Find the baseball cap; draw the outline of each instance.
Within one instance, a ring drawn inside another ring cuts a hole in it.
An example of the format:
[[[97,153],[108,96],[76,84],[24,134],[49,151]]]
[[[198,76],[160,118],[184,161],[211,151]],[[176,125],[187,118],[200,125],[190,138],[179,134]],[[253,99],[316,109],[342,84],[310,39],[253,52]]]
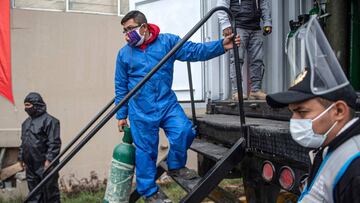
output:
[[[266,100],[269,105],[274,108],[280,108],[288,106],[289,104],[302,102],[316,97],[320,97],[326,99],[330,101],[334,101],[342,100],[347,103],[348,106],[354,109],[356,108],[356,102],[357,96],[355,91],[351,85],[349,84],[345,86],[328,93],[323,94],[319,95],[314,93],[311,89],[310,81],[311,83],[311,75],[312,73],[310,69],[306,68],[297,76],[295,80],[295,84],[286,91],[273,94],[267,94]]]

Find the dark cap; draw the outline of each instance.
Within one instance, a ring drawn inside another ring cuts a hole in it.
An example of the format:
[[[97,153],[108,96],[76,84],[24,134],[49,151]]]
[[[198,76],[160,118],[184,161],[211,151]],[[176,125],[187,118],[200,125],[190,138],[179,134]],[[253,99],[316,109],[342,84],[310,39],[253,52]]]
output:
[[[294,85],[288,89],[288,91],[271,94],[267,95],[266,100],[269,105],[274,108],[280,108],[288,106],[290,104],[302,102],[316,97],[320,97],[326,99],[330,101],[334,101],[342,100],[347,103],[348,106],[355,109],[357,96],[352,86],[349,84],[341,88],[322,95],[316,95],[311,91],[310,82],[311,77],[311,73],[309,69],[305,69],[304,71],[299,74],[295,80]]]

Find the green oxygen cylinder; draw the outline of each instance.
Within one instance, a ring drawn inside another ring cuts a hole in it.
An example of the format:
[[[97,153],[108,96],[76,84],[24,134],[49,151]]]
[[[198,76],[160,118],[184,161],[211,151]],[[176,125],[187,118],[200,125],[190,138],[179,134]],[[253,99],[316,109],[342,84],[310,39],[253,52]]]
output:
[[[134,176],[135,158],[135,148],[132,144],[133,140],[132,139],[130,128],[126,127],[124,129],[124,135],[122,141],[122,143],[117,145],[114,149],[113,154],[107,186],[103,203],[125,203],[129,202],[129,199],[131,192],[133,176]]]

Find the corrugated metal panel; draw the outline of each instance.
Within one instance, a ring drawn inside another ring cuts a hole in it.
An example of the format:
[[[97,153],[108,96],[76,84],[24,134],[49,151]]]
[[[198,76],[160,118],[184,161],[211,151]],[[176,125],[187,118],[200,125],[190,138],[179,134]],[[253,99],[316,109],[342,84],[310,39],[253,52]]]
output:
[[[289,20],[296,20],[299,14],[308,12],[312,5],[312,0],[271,0],[273,27],[273,33],[265,38],[265,42],[264,51],[265,55],[264,59],[265,67],[265,73],[263,81],[263,89],[268,93],[273,93],[287,89],[293,76],[289,75],[287,58],[285,52],[285,42],[287,34],[289,30]],[[228,54],[222,56],[218,62],[221,68],[217,67],[218,63],[212,62],[206,63],[206,86],[207,98],[215,99],[227,99],[230,95],[228,55]],[[214,21],[218,21],[215,15],[211,21],[206,24],[205,35],[205,41],[218,39],[216,38],[222,35],[218,24],[214,25]],[[216,6],[216,0],[212,0],[208,1],[202,0],[204,5],[205,12]],[[246,60],[243,68],[247,68]],[[246,84],[244,84],[246,90]]]
[[[312,0],[271,0],[272,6],[273,29],[273,33],[267,37],[265,41],[265,45],[264,49],[265,53],[265,69],[266,67],[263,83],[263,89],[268,93],[272,93],[285,90],[288,88],[293,76],[288,72],[289,66],[285,52],[285,43],[286,37],[289,31],[289,20],[297,20],[297,16],[303,13],[307,13],[312,6]]]

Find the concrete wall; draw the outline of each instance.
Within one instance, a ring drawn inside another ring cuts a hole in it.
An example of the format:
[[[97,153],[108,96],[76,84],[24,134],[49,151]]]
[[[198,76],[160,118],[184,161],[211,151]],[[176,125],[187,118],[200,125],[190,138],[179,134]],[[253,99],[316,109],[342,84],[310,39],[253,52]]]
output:
[[[115,59],[119,48],[125,44],[120,23],[121,19],[115,16],[53,12],[12,9],[11,18],[12,63],[13,89],[16,105],[11,104],[0,96],[0,135],[7,140],[0,140],[0,147],[10,143],[12,147],[16,141],[8,141],[9,136],[13,136],[19,142],[19,131],[22,123],[27,116],[23,109],[23,99],[29,92],[34,91],[41,93],[48,107],[48,112],[58,118],[61,122],[61,135],[63,146],[67,145],[70,141],[88,122],[114,95],[114,89],[113,84]],[[95,170],[101,179],[107,176],[113,148],[120,140],[122,136],[117,132],[116,119],[112,119],[61,171],[61,176],[67,177],[73,172],[78,178],[89,177],[90,171]],[[189,168],[196,168],[196,154],[189,152]],[[167,146],[165,137],[161,131],[160,145]],[[159,150],[160,159],[166,153],[167,149]]]
[[[14,107],[2,97],[0,97],[0,129],[9,129],[20,128],[22,122],[27,116],[23,110],[23,98],[31,91],[40,92],[48,106],[48,112],[61,120],[61,135],[64,147],[80,130],[113,96],[113,83],[115,58],[118,50],[124,43],[121,32],[120,18],[115,16],[36,11],[13,9],[11,15],[12,68],[13,82],[13,90],[15,97],[16,106]],[[96,170],[101,178],[107,173],[113,147],[120,141],[120,136],[117,132],[115,119],[113,119],[89,143],[62,171],[63,175],[73,173],[86,178],[91,170]]]

